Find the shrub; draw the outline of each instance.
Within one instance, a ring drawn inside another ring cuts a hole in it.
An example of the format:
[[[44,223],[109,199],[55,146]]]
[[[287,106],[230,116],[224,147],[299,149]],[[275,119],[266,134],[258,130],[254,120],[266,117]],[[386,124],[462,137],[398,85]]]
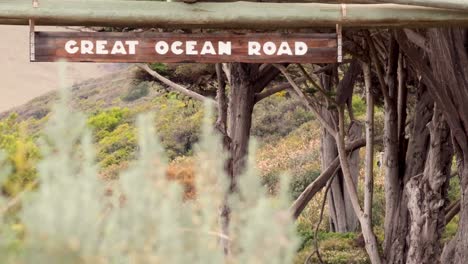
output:
[[[27,135],[26,128],[27,124],[18,122],[16,114],[13,114],[0,123],[0,151],[3,150],[6,154],[6,162],[10,163],[12,169],[2,187],[2,191],[9,196],[14,196],[25,188],[30,186],[36,177],[36,163],[40,156],[39,150],[32,137]]]
[[[310,111],[306,110],[298,101],[290,98],[285,98],[284,94],[271,96],[263,100],[256,105],[254,111],[252,129],[252,135],[259,138],[264,142],[273,141],[285,136],[305,123],[313,119],[313,116]]]
[[[161,137],[161,141],[167,152],[168,158],[173,159],[178,156],[190,155],[192,152],[194,144],[198,141],[199,137],[201,121],[203,116],[203,112],[199,102],[195,102],[193,106],[188,105],[185,101],[177,98],[168,93],[168,97],[158,97],[154,99],[155,109],[155,117],[156,129]]]
[[[153,83],[147,82],[141,82],[135,86],[131,86],[128,90],[126,94],[122,96],[122,100],[126,102],[131,102],[146,96],[149,94],[150,88],[152,84]]]
[[[292,198],[293,199],[297,199],[302,192],[304,191],[307,186],[311,183],[320,175],[320,171],[314,171],[316,170],[312,171],[307,171],[292,178],[290,186],[290,190]]]
[[[97,157],[103,167],[106,167],[114,164],[118,164],[124,161],[127,161],[133,158],[137,145],[137,141],[135,135],[136,128],[127,123],[124,123],[108,134],[98,142],[98,153]]]
[[[87,123],[93,130],[95,134],[98,141],[105,137],[125,121],[129,114],[129,110],[126,108],[120,108],[117,107],[102,111],[95,114],[88,119]]]
[[[227,237],[218,231],[218,210],[225,200],[227,186],[221,144],[210,123],[211,118],[206,118],[196,156],[196,182],[197,196],[195,200],[184,201],[182,187],[177,183],[169,181],[165,178],[166,162],[153,125],[148,125],[154,117],[146,115],[139,118],[138,125],[139,140],[138,157],[120,177],[114,185],[111,196],[104,196],[105,186],[98,176],[90,133],[86,129],[85,120],[79,115],[66,110],[67,101],[62,99],[60,106],[51,119],[43,146],[44,157],[39,166],[40,188],[26,198],[20,213],[20,218],[26,231],[23,244],[18,252],[6,250],[5,245],[13,245],[14,238],[5,235],[8,223],[0,224],[0,248],[5,253],[0,256],[0,263],[190,263],[222,263],[225,259],[219,239],[226,241]],[[289,198],[285,187],[278,197],[267,197],[262,189],[257,175],[251,165],[254,161],[251,157],[246,173],[239,182],[239,193],[228,199],[231,210],[230,228],[228,235],[231,252],[228,261],[232,263],[291,263],[295,254],[296,242],[293,225],[288,215]],[[4,207],[4,201],[0,199],[0,208]],[[286,186],[287,182],[282,181],[282,186]]]

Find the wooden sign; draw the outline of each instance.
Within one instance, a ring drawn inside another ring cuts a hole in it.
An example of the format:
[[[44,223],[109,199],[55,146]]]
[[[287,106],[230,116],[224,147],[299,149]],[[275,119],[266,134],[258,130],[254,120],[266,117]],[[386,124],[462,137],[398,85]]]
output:
[[[330,63],[337,62],[337,39],[336,34],[280,34],[274,33],[252,34],[182,34],[146,32],[142,33],[114,32],[34,32],[34,47],[32,51],[31,61],[40,62],[49,62],[63,60],[74,62],[193,62],[209,63],[230,62],[263,63]]]

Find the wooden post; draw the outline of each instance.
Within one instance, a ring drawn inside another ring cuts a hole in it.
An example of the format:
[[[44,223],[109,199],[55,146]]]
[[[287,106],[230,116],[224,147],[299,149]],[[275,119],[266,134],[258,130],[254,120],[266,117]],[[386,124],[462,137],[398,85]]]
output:
[[[34,19],[29,19],[29,24],[30,30],[29,34],[30,46],[29,44],[30,52],[30,61],[35,61],[35,23]],[[33,0],[32,3],[33,8],[38,8],[39,6],[38,0]]]

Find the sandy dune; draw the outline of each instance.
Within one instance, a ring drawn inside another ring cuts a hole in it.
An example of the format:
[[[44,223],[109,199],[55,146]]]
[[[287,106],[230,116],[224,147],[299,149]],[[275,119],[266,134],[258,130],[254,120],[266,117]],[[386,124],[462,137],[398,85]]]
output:
[[[58,63],[29,63],[29,27],[23,26],[0,26],[0,112],[25,103],[30,100],[44,93],[58,88]],[[67,83],[71,84],[91,78],[95,78],[103,75],[109,72],[108,67],[104,67],[104,64],[73,63],[67,65]],[[65,29],[39,27],[37,30],[41,30],[56,31]]]

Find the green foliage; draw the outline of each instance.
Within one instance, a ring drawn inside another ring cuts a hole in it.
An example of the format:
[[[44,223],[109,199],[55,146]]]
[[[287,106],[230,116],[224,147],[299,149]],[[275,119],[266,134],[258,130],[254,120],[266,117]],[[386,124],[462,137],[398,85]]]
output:
[[[311,183],[320,175],[320,171],[306,171],[306,172],[292,176],[290,176],[290,184],[289,189],[290,195],[293,200],[297,199],[302,192],[304,191],[307,186]],[[270,193],[276,193],[278,186],[280,182],[280,174],[274,172],[261,176],[262,184],[268,189]]]
[[[169,69],[166,64],[162,63],[153,63],[148,66],[153,70],[163,75],[165,75],[169,73],[170,72]]]
[[[150,124],[154,117],[146,114],[138,119],[139,146],[138,157],[113,185],[113,195],[104,196],[105,185],[99,178],[90,134],[83,116],[69,111],[66,107],[68,102],[65,95],[48,124],[42,146],[44,157],[39,165],[40,188],[27,196],[20,213],[25,230],[24,243],[18,252],[6,250],[4,246],[12,243],[11,237],[5,235],[7,227],[0,224],[0,251],[8,253],[0,256],[0,263],[219,263],[226,261],[219,240],[228,238],[231,251],[229,263],[267,263],[280,264],[292,262],[297,245],[294,227],[288,214],[289,198],[285,187],[277,197],[268,197],[263,190],[253,165],[254,159],[250,159],[246,174],[240,177],[239,192],[230,199],[231,217],[229,233],[225,235],[219,232],[218,211],[225,200],[227,188],[221,142],[212,127],[210,116],[206,117],[196,157],[198,161],[196,183],[197,199],[183,201],[183,188],[177,183],[169,181],[165,178],[166,160],[163,149],[155,135],[155,128]],[[4,207],[4,201],[0,199],[0,208]],[[288,186],[284,180],[280,186]]]
[[[257,104],[254,110],[252,130],[252,135],[259,138],[264,142],[277,140],[280,138],[285,136],[303,124],[313,119],[313,115],[300,104],[297,101],[290,98],[286,98],[286,93],[279,93],[278,95],[272,96],[263,100]]]
[[[320,171],[313,170],[315,171],[307,171],[294,177],[293,178],[291,182],[290,189],[292,199],[297,199],[302,192],[304,191],[307,186],[311,183],[320,175]]]
[[[2,186],[3,191],[9,196],[13,196],[22,191],[27,186],[33,182],[36,176],[36,162],[40,155],[39,150],[32,137],[27,135],[26,128],[26,123],[22,123],[17,120],[17,115],[13,114],[0,123],[0,150],[4,150],[7,156],[7,162],[11,163],[12,169],[5,182]]]
[[[318,233],[319,247],[321,256],[325,263],[334,264],[366,264],[370,263],[364,248],[358,248],[358,242],[360,238],[354,233],[336,233],[322,232],[322,231]],[[310,263],[319,263],[319,262],[315,253],[314,242],[314,234],[310,227],[298,225],[298,231],[302,240],[302,244],[298,253],[293,263],[305,263],[305,261],[310,254],[312,254],[310,261]]]
[[[116,165],[133,158],[137,144],[135,134],[135,127],[129,123],[130,115],[130,111],[126,108],[120,108],[117,107],[99,112],[88,118],[87,123],[93,130],[95,134],[95,140],[97,141],[98,151],[97,157],[100,162],[100,165],[105,168],[111,165]]]
[[[88,124],[93,130],[98,140],[100,140],[108,135],[121,124],[125,121],[129,114],[129,110],[126,108],[121,108],[115,107],[110,109],[98,112],[89,118],[87,122]]]
[[[161,141],[167,152],[168,157],[172,159],[178,156],[188,155],[192,154],[193,146],[199,139],[200,127],[203,114],[202,108],[198,102],[194,102],[191,100],[180,100],[175,93],[170,93],[164,97],[158,97],[154,99],[155,109],[155,118],[156,128],[161,138]]]
[[[141,82],[135,86],[131,86],[126,94],[122,96],[122,100],[126,102],[131,102],[146,96],[149,94],[150,88],[152,84],[153,83],[147,82]]]
[[[119,125],[116,129],[112,131],[98,142],[98,153],[97,157],[100,162],[101,166],[106,167],[115,164],[119,164],[124,161],[127,161],[133,158],[137,145],[137,141],[135,135],[136,128],[127,123]]]
[[[461,198],[460,189],[460,179],[457,174],[457,176],[451,177],[449,183],[448,194],[448,198],[450,202],[455,202],[460,196]]]
[[[354,112],[355,117],[361,120],[365,120],[366,114],[366,103],[364,99],[360,96],[355,94],[352,97],[352,105]]]

